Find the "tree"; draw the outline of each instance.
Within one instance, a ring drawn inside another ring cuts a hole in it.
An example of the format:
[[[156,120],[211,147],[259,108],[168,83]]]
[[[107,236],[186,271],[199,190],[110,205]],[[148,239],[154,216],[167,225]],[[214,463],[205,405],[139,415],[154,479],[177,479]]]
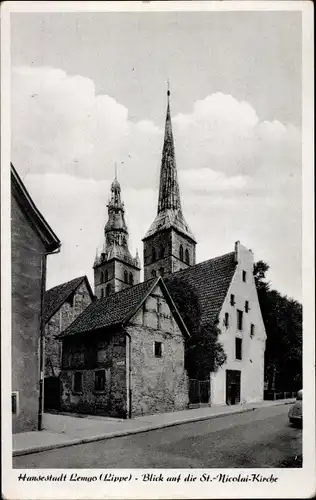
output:
[[[226,355],[222,346],[218,339],[220,331],[217,325],[213,325],[209,323],[205,324],[201,323],[201,310],[199,300],[194,290],[194,286],[185,278],[181,277],[172,280],[172,297],[186,325],[191,336],[186,343],[185,360],[185,365],[190,378],[196,378],[201,380],[209,377],[209,372],[215,372],[226,360]]]
[[[293,391],[301,389],[302,381],[302,307],[300,303],[295,300],[282,295],[277,290],[270,290],[270,283],[266,281],[266,274],[269,269],[268,264],[262,261],[258,261],[254,266],[253,272],[257,289],[259,301],[267,335],[265,358],[265,379],[268,383],[268,392],[274,389],[284,391]]]

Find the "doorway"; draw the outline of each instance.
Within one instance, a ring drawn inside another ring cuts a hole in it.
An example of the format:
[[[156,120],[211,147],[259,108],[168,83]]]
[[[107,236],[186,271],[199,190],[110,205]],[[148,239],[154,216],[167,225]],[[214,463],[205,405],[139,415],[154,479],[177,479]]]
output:
[[[234,405],[239,403],[240,401],[241,379],[241,372],[238,370],[226,370],[226,404],[229,405]]]

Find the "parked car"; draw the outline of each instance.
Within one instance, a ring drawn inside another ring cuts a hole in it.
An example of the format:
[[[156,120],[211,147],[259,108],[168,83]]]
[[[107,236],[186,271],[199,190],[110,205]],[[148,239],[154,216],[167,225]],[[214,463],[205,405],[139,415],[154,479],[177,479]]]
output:
[[[302,426],[302,414],[303,394],[303,390],[299,390],[297,394],[296,400],[294,404],[291,407],[288,413],[289,422],[292,424],[299,426]]]

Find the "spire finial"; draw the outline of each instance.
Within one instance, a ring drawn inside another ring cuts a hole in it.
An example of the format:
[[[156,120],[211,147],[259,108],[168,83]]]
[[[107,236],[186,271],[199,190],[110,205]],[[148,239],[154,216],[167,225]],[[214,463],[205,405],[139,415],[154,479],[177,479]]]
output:
[[[117,162],[115,162],[115,180],[117,180]]]

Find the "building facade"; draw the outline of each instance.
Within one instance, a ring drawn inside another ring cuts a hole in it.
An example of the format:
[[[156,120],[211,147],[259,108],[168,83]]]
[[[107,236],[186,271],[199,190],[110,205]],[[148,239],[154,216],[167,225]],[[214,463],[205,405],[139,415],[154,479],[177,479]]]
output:
[[[94,271],[94,292],[97,298],[102,298],[111,294],[132,286],[140,282],[140,261],[137,254],[134,259],[129,251],[128,242],[129,235],[127,226],[125,220],[125,209],[124,204],[121,199],[121,188],[116,176],[111,186],[111,197],[108,206],[108,220],[104,229],[104,244],[100,254],[97,253],[93,267]]]
[[[59,240],[38,210],[13,166],[11,165],[11,239],[12,261],[12,421],[13,433],[36,430],[38,426],[38,417],[40,410],[40,384],[41,336],[44,323],[42,322],[43,312],[42,308],[46,281],[46,254],[57,252],[61,244]]]
[[[62,409],[66,411],[76,411],[114,416],[123,418],[186,409],[188,401],[187,377],[184,365],[185,341],[189,334],[161,278],[156,278],[97,301],[89,306],[65,331],[61,336],[63,347],[63,368],[61,375],[63,388],[62,395]]]

